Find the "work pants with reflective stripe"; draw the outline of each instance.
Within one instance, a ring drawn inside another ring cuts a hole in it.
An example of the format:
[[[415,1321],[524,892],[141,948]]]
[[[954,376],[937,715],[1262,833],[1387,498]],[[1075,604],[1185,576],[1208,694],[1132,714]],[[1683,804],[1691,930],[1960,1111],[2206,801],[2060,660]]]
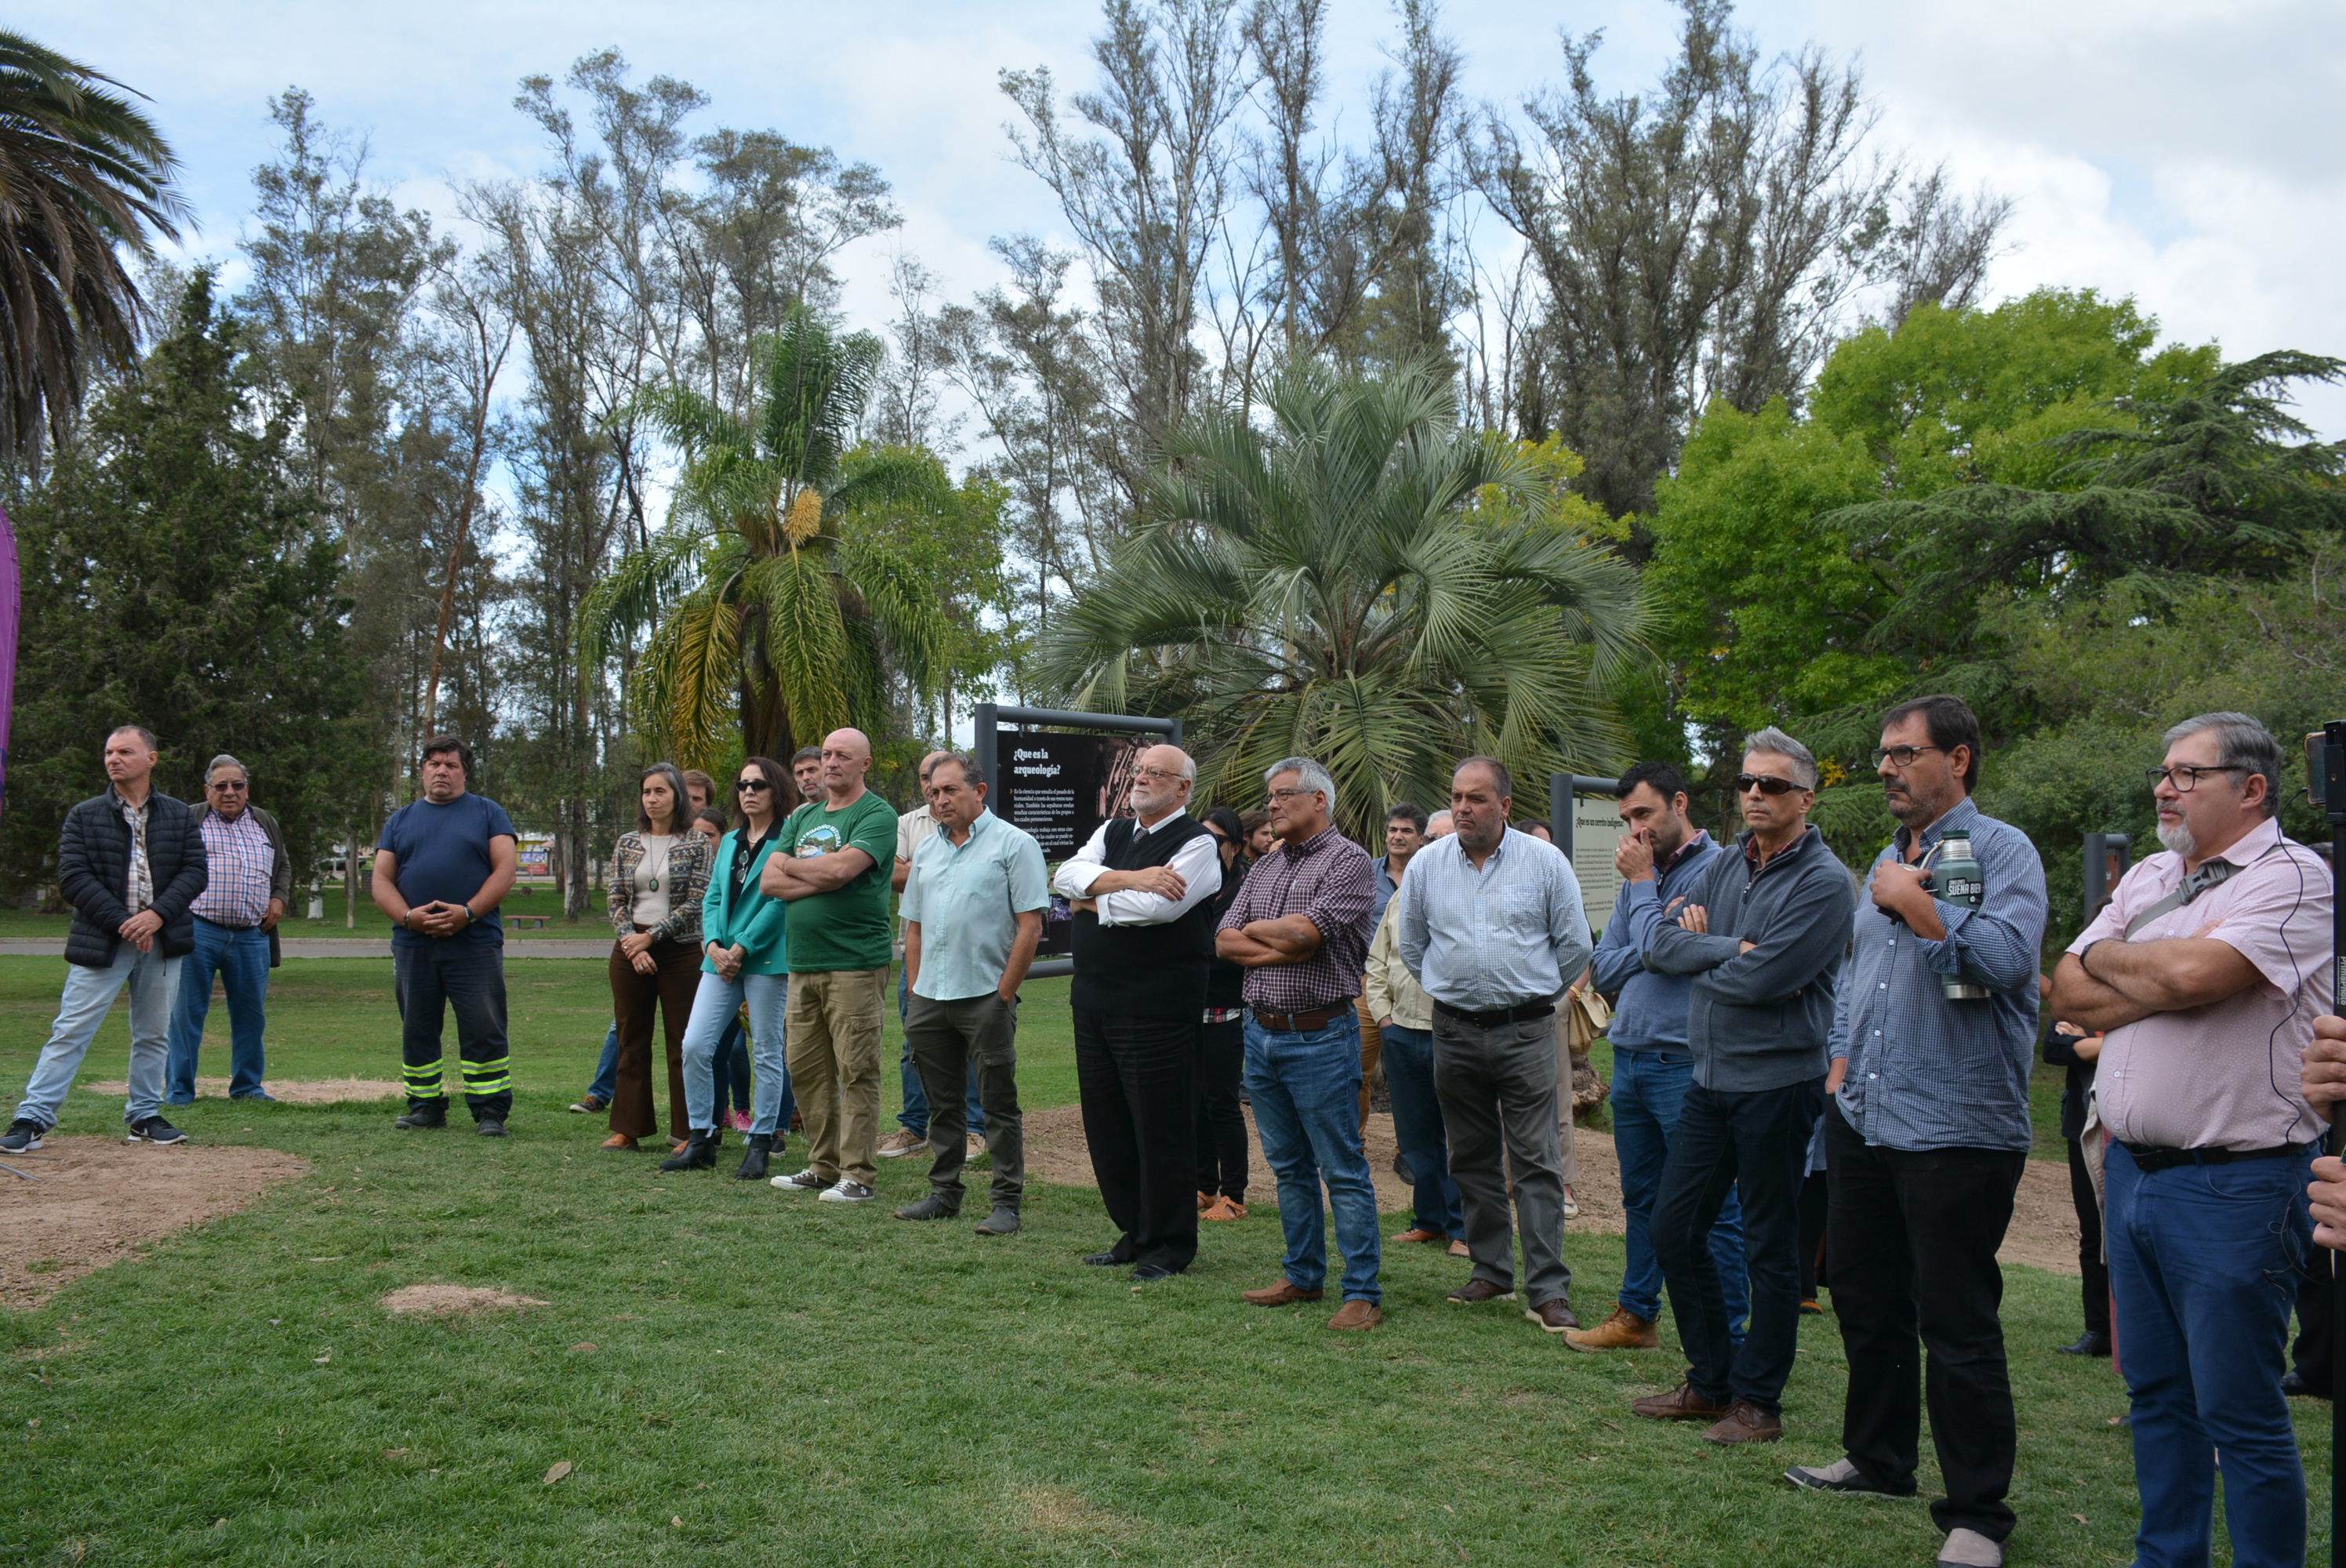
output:
[[[445,1014],[454,1013],[463,1090],[468,1109],[476,1120],[485,1116],[506,1120],[513,1102],[502,942],[475,942],[460,937],[393,944],[395,993],[401,1016],[404,1085],[411,1110],[445,1098],[442,1037]]]

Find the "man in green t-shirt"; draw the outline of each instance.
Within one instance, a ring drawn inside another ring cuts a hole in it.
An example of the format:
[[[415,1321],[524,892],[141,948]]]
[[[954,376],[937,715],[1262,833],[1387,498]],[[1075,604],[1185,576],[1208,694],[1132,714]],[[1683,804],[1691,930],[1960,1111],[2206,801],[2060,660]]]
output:
[[[889,906],[897,818],[888,802],[864,787],[873,751],[862,731],[846,728],[825,737],[821,757],[822,796],[801,806],[781,828],[777,850],[766,858],[760,876],[762,892],[791,904],[785,945],[791,979],[785,1018],[786,1060],[811,1145],[809,1167],[795,1175],[772,1178],[772,1186],[790,1191],[815,1191],[825,1201],[857,1203],[872,1199],[881,1092],[881,1057],[886,984],[892,954]]]

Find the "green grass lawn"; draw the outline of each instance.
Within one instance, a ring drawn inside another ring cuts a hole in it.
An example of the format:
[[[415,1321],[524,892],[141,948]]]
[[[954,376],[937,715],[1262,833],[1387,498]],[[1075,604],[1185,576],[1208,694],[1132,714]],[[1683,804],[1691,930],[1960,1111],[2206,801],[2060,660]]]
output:
[[[505,930],[508,940],[611,940],[611,928],[604,916],[601,892],[591,893],[586,916],[576,923],[563,921],[560,901],[551,885],[516,886],[500,908],[505,914],[551,915],[544,929],[517,926],[507,921]],[[346,926],[347,904],[339,882],[325,889],[326,918],[315,921],[306,918],[308,890],[297,889],[294,903],[281,927],[285,934],[297,936],[386,938],[393,927],[362,885],[353,926]],[[21,909],[0,909],[0,939],[62,938],[70,927],[71,916]]]
[[[1001,1564],[1927,1563],[1938,1541],[1923,1506],[1794,1494],[1780,1470],[1834,1457],[1843,1362],[1831,1319],[1807,1319],[1780,1446],[1735,1453],[1627,1416],[1626,1401],[1676,1380],[1677,1356],[1576,1357],[1510,1308],[1458,1309],[1442,1301],[1462,1267],[1424,1248],[1392,1249],[1384,1262],[1387,1325],[1366,1337],[1326,1333],[1327,1308],[1262,1312],[1234,1298],[1278,1272],[1276,1215],[1209,1228],[1191,1275],[1142,1289],[1076,1260],[1109,1237],[1096,1196],[1061,1187],[1031,1193],[1028,1231],[1004,1243],[889,1217],[923,1185],[916,1161],[882,1162],[882,1204],[849,1210],[702,1173],[660,1177],[648,1156],[598,1154],[599,1127],[558,1111],[585,1082],[609,1005],[597,964],[542,959],[509,971],[519,1103],[509,1139],[392,1132],[389,1107],[243,1106],[209,1099],[174,1115],[199,1141],[287,1149],[313,1168],[248,1209],[70,1284],[40,1310],[0,1313],[17,1400],[1,1433],[0,1563],[562,1564],[668,1562]],[[2120,1388],[2107,1369],[2051,1353],[2076,1333],[2076,1282],[2014,1268],[2004,1306],[2022,1429],[2014,1563],[2125,1563],[2136,1513]],[[271,1071],[287,1077],[388,1076],[396,1054],[387,963],[300,960],[277,972]],[[0,1078],[19,1084],[56,1003],[56,961],[0,959]],[[422,1281],[507,1288],[551,1303],[524,1315],[453,1322],[392,1319],[375,1303],[389,1290]],[[1035,1105],[1073,1096],[1062,981],[1030,987],[1022,1055]],[[1608,1305],[1622,1266],[1618,1239],[1573,1234],[1566,1244],[1584,1314]],[[2327,1410],[2300,1406],[2320,1538],[2327,1538]],[[112,1131],[119,1105],[77,1092],[66,1130]],[[124,1027],[117,1013],[90,1059],[90,1077],[121,1075]]]

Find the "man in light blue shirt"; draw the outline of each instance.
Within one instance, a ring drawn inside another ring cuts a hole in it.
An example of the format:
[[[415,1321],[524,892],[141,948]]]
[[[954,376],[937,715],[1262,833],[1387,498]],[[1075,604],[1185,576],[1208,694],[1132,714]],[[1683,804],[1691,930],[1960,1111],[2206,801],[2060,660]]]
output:
[[[1566,858],[1553,845],[1508,828],[1513,780],[1494,759],[1469,758],[1454,775],[1452,809],[1456,831],[1418,851],[1398,892],[1397,942],[1401,958],[1433,1003],[1433,1076],[1451,1144],[1451,1171],[1461,1195],[1474,1276],[1449,1298],[1461,1305],[1515,1299],[1515,1237],[1506,1183],[1512,1171],[1532,1320],[1555,1334],[1580,1327],[1569,1306],[1570,1273],[1561,1256],[1564,1192],[1554,1001],[1587,964],[1592,947],[1576,881]]]
[[[979,1233],[1007,1236],[1019,1228],[1023,1186],[1023,1119],[1016,1095],[1015,1036],[1018,992],[1034,959],[1049,896],[1042,854],[1035,838],[984,810],[986,787],[972,759],[956,752],[937,758],[927,778],[927,800],[937,828],[915,850],[899,911],[905,921],[905,971],[910,979],[905,1026],[908,1047],[930,1100],[931,1195],[897,1211],[898,1218],[947,1218],[960,1212],[966,1155],[962,1088],[974,1067],[992,1166],[992,1211]]]

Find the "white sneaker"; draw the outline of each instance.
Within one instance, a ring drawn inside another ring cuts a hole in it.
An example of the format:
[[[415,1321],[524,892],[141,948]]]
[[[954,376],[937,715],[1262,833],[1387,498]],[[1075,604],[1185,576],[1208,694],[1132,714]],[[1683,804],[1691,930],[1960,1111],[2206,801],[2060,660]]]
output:
[[[861,1184],[842,1179],[838,1184],[821,1192],[819,1196],[821,1201],[842,1203],[861,1203],[872,1201],[875,1196],[872,1189]]]
[[[2003,1568],[2004,1554],[2001,1544],[1966,1528],[1959,1528],[1950,1532],[1936,1559],[1936,1563],[1943,1568]]]
[[[771,1177],[770,1185],[777,1188],[790,1191],[822,1191],[830,1185],[818,1177],[812,1169],[809,1168],[791,1176],[781,1176]]]

